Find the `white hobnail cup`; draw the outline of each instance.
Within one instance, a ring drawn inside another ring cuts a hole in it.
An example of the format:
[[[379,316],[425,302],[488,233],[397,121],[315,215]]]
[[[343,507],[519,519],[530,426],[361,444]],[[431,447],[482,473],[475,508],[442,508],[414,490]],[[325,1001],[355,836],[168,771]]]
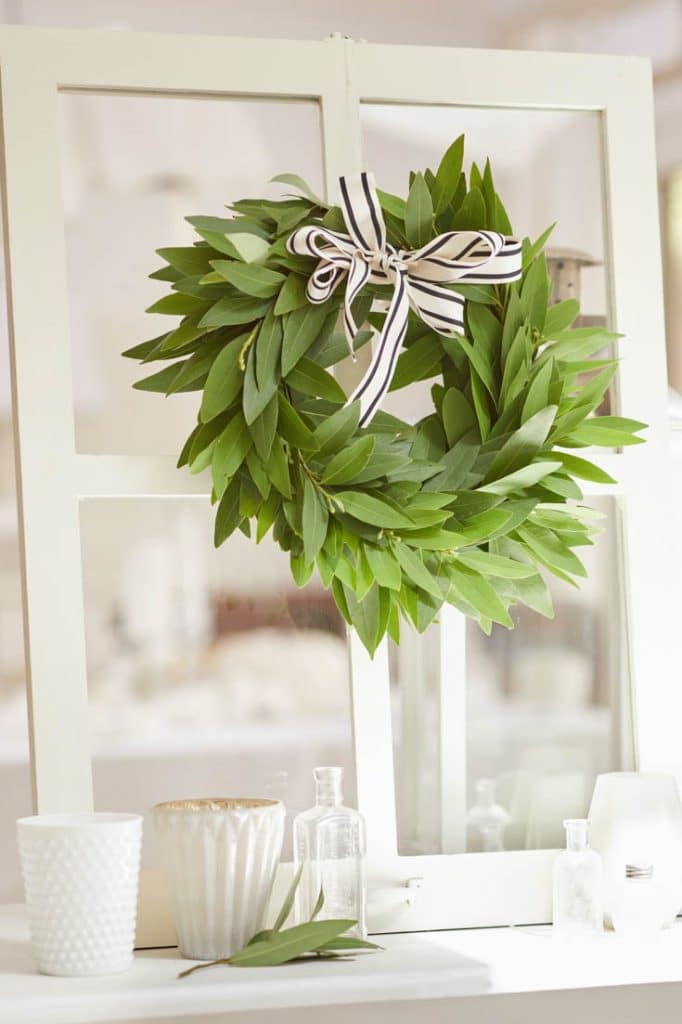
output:
[[[213,960],[228,957],[241,948],[262,928],[282,847],[285,811],[281,801],[250,798],[221,798],[217,799],[179,800],[157,805],[154,809],[155,831],[172,890],[178,943],[182,954],[188,959]]]
[[[62,976],[84,976],[120,973],[132,966],[142,834],[142,816],[114,813],[64,813],[32,816],[17,820],[17,837],[29,918],[33,953],[40,973]]]

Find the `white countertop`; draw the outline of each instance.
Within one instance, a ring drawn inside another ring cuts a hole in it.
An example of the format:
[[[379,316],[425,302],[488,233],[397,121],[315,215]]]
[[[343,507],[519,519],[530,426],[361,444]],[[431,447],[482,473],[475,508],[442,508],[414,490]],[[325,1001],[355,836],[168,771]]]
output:
[[[71,979],[37,975],[31,956],[24,910],[18,906],[0,907],[0,1019],[7,1024],[74,1024],[136,1020],[172,1021],[176,1017],[219,1015],[226,1020],[239,1011],[269,1011],[306,1007],[448,999],[474,995],[527,993],[682,981],[682,921],[648,942],[625,941],[610,933],[593,940],[565,941],[552,936],[550,927],[519,927],[389,935],[379,938],[386,951],[357,958],[352,962],[323,961],[270,968],[211,968],[179,981],[176,973],[188,966],[175,949],[137,952],[133,969],[122,975],[97,978]],[[682,987],[674,1002],[682,1006]]]

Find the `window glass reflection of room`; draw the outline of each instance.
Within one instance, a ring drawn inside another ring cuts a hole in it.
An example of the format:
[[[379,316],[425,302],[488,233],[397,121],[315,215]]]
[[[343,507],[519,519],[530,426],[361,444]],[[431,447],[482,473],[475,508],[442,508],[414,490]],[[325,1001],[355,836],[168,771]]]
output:
[[[311,803],[312,768],[320,764],[343,765],[353,788],[350,730],[348,664],[345,626],[329,594],[315,577],[300,591],[292,582],[287,557],[268,536],[258,545],[238,531],[217,552],[212,548],[212,509],[204,499],[84,501],[81,512],[89,697],[97,805],[101,810],[122,807],[143,812],[160,800],[201,795],[271,796],[283,799],[292,814]]]
[[[489,157],[496,186],[517,234],[535,239],[555,223],[546,251],[553,280],[553,299],[579,298],[582,313],[575,326],[608,324],[607,260],[604,230],[602,135],[599,112],[587,111],[515,109],[364,103],[361,108],[364,165],[372,169],[382,189],[401,195],[406,194],[410,170],[421,167],[435,168],[448,146],[460,133],[465,135],[464,169],[468,173],[472,161],[482,168]],[[431,384],[427,383],[386,397],[385,408],[404,418],[415,419]],[[610,391],[600,412],[609,412]],[[601,350],[593,358],[609,358],[608,350]]]
[[[563,819],[586,816],[595,777],[598,773],[632,767],[632,723],[622,640],[615,499],[593,499],[589,502],[605,514],[604,529],[593,547],[580,552],[589,574],[578,591],[556,580],[551,583],[556,618],[548,621],[525,607],[512,612],[514,632],[495,627],[488,639],[472,624],[467,625],[467,802],[470,812],[467,848],[486,849],[486,835],[471,808],[480,811],[487,802],[502,806],[510,817],[498,838],[505,849],[553,848],[563,845]],[[489,792],[476,793],[480,780],[491,780]]]
[[[518,628],[512,633],[496,626],[488,639],[473,622],[466,625],[466,792],[456,811],[461,819],[457,850],[539,848],[563,845],[562,819],[586,813],[595,773],[631,764],[631,720],[624,667],[619,662],[621,627],[618,608],[618,557],[616,545],[616,509],[613,501],[589,500],[607,514],[607,529],[592,549],[581,549],[590,575],[578,591],[554,579],[549,580],[557,615],[552,622],[523,607],[512,613]],[[578,325],[606,324],[608,313],[601,126],[597,112],[385,105],[369,103],[362,106],[364,160],[385,190],[404,195],[410,168],[435,166],[454,137],[465,133],[465,170],[475,160],[481,168],[489,156],[497,186],[517,233],[535,238],[556,221],[547,251],[553,302],[576,296],[582,307]],[[446,744],[449,726],[438,719],[439,625],[434,625],[423,638],[408,637],[401,651],[391,651],[400,845],[404,852],[446,852],[452,846],[438,808],[450,799],[441,772],[438,737],[443,729]],[[386,408],[412,422],[429,412],[431,380],[387,397]],[[599,412],[607,412],[608,396]]]
[[[586,816],[596,774],[633,768],[633,732],[627,666],[624,653],[616,499],[591,497],[588,503],[605,517],[593,547],[580,550],[589,575],[578,590],[548,576],[556,616],[550,620],[524,607],[513,609],[514,631],[495,626],[488,638],[473,621],[466,624],[466,665],[464,678],[452,678],[449,685],[463,689],[464,726],[439,720],[439,624],[432,625],[422,637],[404,630],[402,646],[391,650],[391,660],[399,842],[403,854],[553,848],[563,845],[563,819]],[[465,732],[464,778],[441,778],[440,735],[446,745]],[[454,845],[440,814],[442,805],[460,816]]]
[[[61,156],[77,450],[88,453],[177,454],[196,420],[197,397],[195,393],[175,395],[170,401],[132,389],[132,383],[147,374],[135,361],[120,358],[121,351],[171,329],[178,321],[171,316],[145,314],[145,309],[167,292],[167,284],[147,277],[161,265],[156,248],[194,244],[196,236],[185,218],[192,215],[230,216],[225,204],[250,196],[280,197],[289,187],[269,182],[274,175],[295,169],[318,191],[324,190],[320,113],[316,101],[226,97],[197,97],[72,93],[59,96]],[[156,362],[148,367],[150,373],[162,365]]]
[[[352,780],[345,629],[329,597],[315,580],[300,592],[291,581],[287,557],[266,537],[258,547],[238,531],[217,553],[212,546],[214,512],[205,501],[101,501],[82,502],[81,518],[89,693],[96,807],[145,811],[158,800],[197,795],[270,795],[283,798],[293,811],[311,804],[312,768],[319,763],[343,764]],[[164,397],[132,390],[132,382],[146,375],[145,368],[120,357],[120,351],[172,327],[172,317],[146,316],[143,310],[168,289],[146,276],[158,266],[156,247],[191,244],[195,238],[184,216],[201,213],[228,217],[225,203],[254,194],[275,197],[287,189],[268,182],[274,174],[297,169],[320,191],[323,184],[319,107],[314,101],[67,93],[60,95],[62,162],[77,449],[88,453],[177,454],[196,420],[197,394]]]

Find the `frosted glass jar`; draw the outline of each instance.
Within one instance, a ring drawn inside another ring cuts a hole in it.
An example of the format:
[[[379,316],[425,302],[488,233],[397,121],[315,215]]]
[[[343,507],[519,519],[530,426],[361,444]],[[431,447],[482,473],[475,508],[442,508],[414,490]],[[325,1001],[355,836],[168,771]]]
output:
[[[654,936],[666,926],[668,897],[665,888],[657,882],[652,865],[627,865],[625,870],[625,877],[615,891],[612,912],[612,921],[615,931],[620,935],[632,938],[645,938]]]
[[[647,864],[652,865],[656,882],[667,893],[666,912],[666,925],[670,924],[682,906],[682,806],[675,778],[671,775],[653,773],[616,772],[598,775],[589,812],[591,824],[591,846],[601,854],[604,870],[604,907],[607,924],[611,924],[616,892],[623,882],[626,864]]]
[[[139,815],[107,813],[33,815],[17,821],[17,836],[30,925],[32,950],[41,973],[64,976],[105,975],[124,971],[132,965],[143,819]]]
[[[250,798],[221,798],[174,801],[157,805],[153,812],[156,832],[163,862],[171,885],[178,942],[182,955],[190,959],[209,960],[225,958],[242,948],[263,926],[283,840],[285,809],[281,801]]]

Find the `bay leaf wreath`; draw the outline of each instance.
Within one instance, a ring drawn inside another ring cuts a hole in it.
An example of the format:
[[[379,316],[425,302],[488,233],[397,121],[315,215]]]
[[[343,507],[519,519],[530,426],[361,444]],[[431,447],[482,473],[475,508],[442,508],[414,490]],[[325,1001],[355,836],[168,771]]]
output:
[[[315,571],[371,655],[386,633],[399,643],[401,619],[423,632],[447,601],[490,631],[494,622],[512,628],[510,608],[519,602],[550,618],[553,604],[543,576],[547,571],[572,584],[586,572],[574,549],[592,543],[598,515],[584,505],[578,480],[614,482],[603,470],[574,452],[588,446],[617,447],[641,442],[642,422],[596,413],[617,367],[616,359],[591,358],[618,338],[601,327],[571,327],[580,311],[574,298],[552,305],[544,249],[551,228],[535,241],[517,241],[493,181],[490,165],[463,173],[464,139],[459,136],[447,150],[436,172],[412,173],[407,200],[376,189],[371,174],[340,180],[340,207],[323,201],[296,175],[274,178],[297,192],[280,200],[244,199],[232,204],[230,218],[188,217],[199,238],[193,246],[158,249],[165,265],[150,276],[170,284],[171,293],[153,304],[147,312],[182,317],[178,326],[123,353],[144,363],[172,362],[133,386],[159,393],[203,392],[196,424],[177,461],[194,473],[212,469],[216,547],[238,529],[258,542],[269,532],[289,557],[295,584],[303,587]],[[383,395],[431,379],[432,410],[415,424],[382,410]],[[329,369],[373,340],[374,355],[359,388],[348,398]]]

